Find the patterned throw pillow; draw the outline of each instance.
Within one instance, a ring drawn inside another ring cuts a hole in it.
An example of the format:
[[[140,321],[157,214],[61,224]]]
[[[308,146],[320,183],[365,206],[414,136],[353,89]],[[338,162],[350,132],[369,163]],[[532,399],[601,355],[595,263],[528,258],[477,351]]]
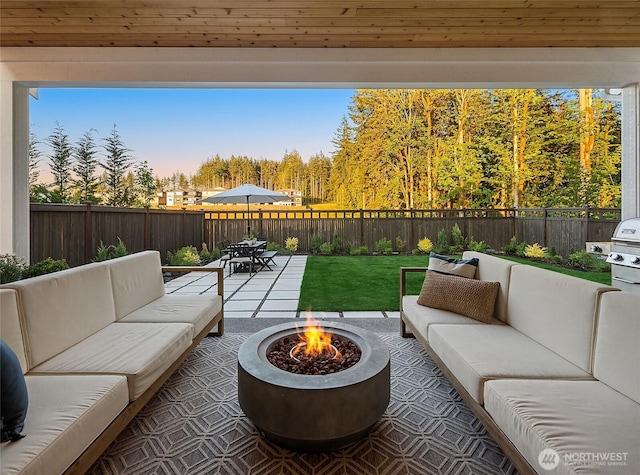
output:
[[[24,376],[17,357],[10,347],[2,340],[0,340],[0,387],[1,399],[0,404],[1,438],[2,442],[18,440],[25,436],[21,434],[27,413],[28,399],[27,389]]]
[[[493,315],[495,303],[500,286],[499,282],[490,282],[444,274],[428,271],[420,294],[416,303],[421,305],[453,312],[486,323],[490,323]]]
[[[474,279],[479,260],[477,258],[467,259],[457,259],[431,252],[429,261],[428,270],[442,274],[454,275]]]

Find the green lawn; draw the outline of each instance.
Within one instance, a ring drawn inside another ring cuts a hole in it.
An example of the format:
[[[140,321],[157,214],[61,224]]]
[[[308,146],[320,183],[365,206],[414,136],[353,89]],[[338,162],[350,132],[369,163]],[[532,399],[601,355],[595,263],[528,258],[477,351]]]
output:
[[[299,304],[299,310],[330,311],[359,311],[374,310],[395,311],[399,310],[400,267],[427,267],[429,259],[427,256],[309,256],[307,262],[301,289]],[[513,261],[531,265],[609,285],[611,284],[611,274],[600,272],[586,272],[534,262],[524,259],[508,258]],[[407,283],[407,289],[409,294],[418,294],[424,279],[424,273],[409,273]]]

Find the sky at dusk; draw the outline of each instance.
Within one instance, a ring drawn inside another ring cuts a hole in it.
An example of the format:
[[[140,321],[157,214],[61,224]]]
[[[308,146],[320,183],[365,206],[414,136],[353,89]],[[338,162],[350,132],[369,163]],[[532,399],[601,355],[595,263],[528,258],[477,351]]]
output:
[[[95,129],[96,145],[103,145],[102,138],[108,136],[115,124],[125,146],[129,149],[135,161],[147,161],[155,174],[161,177],[169,176],[176,171],[193,175],[202,163],[217,154],[225,160],[232,155],[262,159],[281,160],[287,151],[297,150],[305,162],[312,156],[321,152],[330,157],[335,148],[332,143],[343,116],[347,116],[354,90],[341,89],[52,89],[39,89],[39,99],[30,98],[30,129],[41,142],[54,131],[57,120],[64,129],[73,145],[88,130]],[[47,155],[51,154],[48,145],[42,142],[38,147],[43,155],[40,163],[41,180],[45,180],[49,170]]]

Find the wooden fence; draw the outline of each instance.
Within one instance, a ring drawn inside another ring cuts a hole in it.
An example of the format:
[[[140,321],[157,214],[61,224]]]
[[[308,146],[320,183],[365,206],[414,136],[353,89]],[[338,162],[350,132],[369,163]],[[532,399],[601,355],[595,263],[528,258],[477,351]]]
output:
[[[415,249],[419,240],[425,236],[435,242],[439,231],[444,229],[450,241],[451,229],[457,224],[466,238],[483,241],[498,251],[515,236],[518,242],[524,241],[554,248],[565,258],[572,252],[585,249],[586,241],[609,241],[620,219],[620,209],[568,208],[552,209],[409,210],[352,210],[320,211],[313,210],[199,211],[135,209],[85,205],[31,204],[31,262],[37,262],[48,257],[67,260],[70,266],[88,263],[95,257],[99,243],[116,244],[119,237],[131,253],[149,248],[159,250],[164,260],[167,253],[188,245],[200,247],[204,241],[211,249],[222,240],[239,241],[246,234],[247,224],[263,239],[283,245],[288,237],[297,237],[299,241],[298,253],[310,252],[313,235],[319,236],[321,242],[331,242],[336,235],[342,245],[366,246],[372,251],[380,238],[390,239],[395,250],[396,237],[406,242],[405,253]]]
[[[97,249],[101,242],[107,245],[116,244],[119,237],[131,253],[147,249],[157,249],[165,259],[167,251],[174,251],[186,245],[196,245],[199,250],[204,239],[204,212],[118,208],[103,206],[54,204],[31,204],[30,219],[30,261],[34,263],[46,258],[65,259],[71,267],[91,262],[97,253]]]
[[[212,211],[205,214],[205,234],[211,246],[223,240],[238,241],[246,234],[247,219],[260,238],[283,245],[288,237],[297,237],[299,241],[299,252],[310,252],[313,235],[319,235],[321,242],[331,242],[336,234],[342,244],[365,245],[372,251],[380,238],[390,239],[395,250],[396,237],[406,242],[405,253],[415,249],[419,240],[426,236],[435,243],[439,231],[444,229],[451,244],[451,230],[457,223],[464,237],[485,242],[498,251],[515,236],[518,242],[536,243],[545,247],[554,247],[557,253],[565,257],[576,251],[585,250],[586,241],[609,241],[620,219],[620,209],[571,208],[553,209],[538,209],[418,210],[377,210],[297,211]]]

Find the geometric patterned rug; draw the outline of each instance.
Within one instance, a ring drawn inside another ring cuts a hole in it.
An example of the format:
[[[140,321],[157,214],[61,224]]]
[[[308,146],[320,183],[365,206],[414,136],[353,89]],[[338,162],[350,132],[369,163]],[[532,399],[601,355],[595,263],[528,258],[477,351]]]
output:
[[[324,453],[300,453],[281,448],[260,436],[252,424],[244,415],[237,401],[237,350],[250,334],[227,333],[222,337],[207,337],[202,342],[90,469],[88,473],[98,475],[125,474],[129,475],[146,474],[232,474],[236,475],[263,474],[363,475],[392,474],[516,474],[516,470],[417,341],[389,333],[377,333],[389,347],[391,355],[391,401],[384,415],[366,438],[342,450]]]

